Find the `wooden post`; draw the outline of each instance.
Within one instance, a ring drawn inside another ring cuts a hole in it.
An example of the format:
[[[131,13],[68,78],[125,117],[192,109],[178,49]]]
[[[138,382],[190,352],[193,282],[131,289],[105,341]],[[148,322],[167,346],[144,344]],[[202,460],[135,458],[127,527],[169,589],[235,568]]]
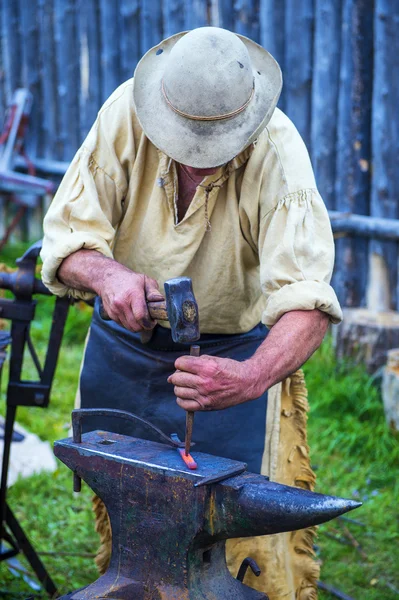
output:
[[[22,85],[30,90],[33,96],[33,101],[30,115],[29,130],[29,134],[27,137],[26,151],[32,156],[37,154],[37,146],[39,139],[39,129],[41,117],[40,104],[40,84],[39,71],[40,67],[39,60],[39,45],[38,34],[37,11],[37,0],[31,0],[28,2],[21,2],[20,7],[21,39],[23,40],[22,48]]]
[[[205,26],[209,24],[208,7],[207,0],[185,0],[185,29],[190,30],[199,27]]]
[[[312,62],[313,50],[312,43],[313,37],[312,33],[313,25],[313,0],[302,0],[298,2],[294,0],[286,0],[285,16],[285,106],[287,114],[291,118],[305,142],[310,152],[311,93],[312,77]]]
[[[342,41],[339,96],[337,122],[338,135],[337,140],[336,187],[336,210],[364,214],[368,213],[370,186],[370,127],[372,84],[373,14],[369,0],[343,0]],[[341,303],[345,306],[359,306],[364,303],[366,285],[368,244],[366,240],[337,239],[336,270],[333,282]]]
[[[141,36],[141,54],[147,52],[150,48],[159,43],[163,39],[162,30],[162,17],[161,2],[158,0],[141,0],[140,26]]]
[[[259,16],[260,26],[260,43],[265,49],[269,51],[279,64],[283,74],[283,89],[278,103],[278,107],[285,111],[285,3],[281,0],[260,0]]]
[[[234,0],[219,0],[218,5],[219,3],[219,26],[225,29],[234,30]]]
[[[59,116],[59,135],[60,157],[66,160],[70,160],[78,148],[79,142],[79,97],[80,79],[78,42],[76,29],[75,12],[76,7],[74,0],[54,0],[54,23],[56,54],[57,82],[57,108]]]
[[[91,127],[101,106],[102,89],[101,82],[101,65],[100,58],[101,54],[100,31],[100,23],[99,6],[97,0],[79,0],[78,21],[78,28],[80,47],[81,83],[80,93],[79,97],[80,101],[80,134],[79,144],[82,143]]]
[[[377,217],[399,218],[399,182],[398,167],[399,145],[399,88],[397,82],[399,67],[399,41],[398,37],[399,17],[399,3],[395,0],[376,0],[374,20],[374,73],[372,127],[372,150],[373,172],[370,213]],[[367,304],[370,309],[377,310],[399,309],[398,276],[398,243],[373,241],[370,245],[369,281],[367,295]],[[376,295],[375,291],[379,289],[384,285],[384,293]],[[382,271],[385,275],[384,280],[379,276]]]
[[[139,0],[120,0],[120,46],[121,68],[121,79],[124,81],[132,77],[136,66],[140,58],[140,18],[139,13],[140,9]]]
[[[162,7],[163,5],[163,29],[164,37],[168,37],[176,33],[183,31],[185,27],[184,22],[184,0],[163,0]]]
[[[329,209],[333,209],[335,205],[336,145],[338,101],[339,79],[339,64],[341,44],[341,0],[336,0],[332,2],[324,0],[316,0],[315,9],[315,21],[314,40],[312,96],[311,135],[312,160],[315,172],[316,181],[324,201]]]
[[[387,423],[390,428],[395,431],[399,431],[399,348],[388,350],[388,357],[386,366],[383,374],[382,395]]]
[[[217,27],[219,27],[222,25],[220,24],[221,20],[220,15],[219,0],[210,0],[210,25]]]
[[[1,77],[0,80],[0,123],[3,124],[4,123],[5,109],[7,103],[5,98],[4,87],[4,77]],[[0,194],[0,240],[2,239],[5,231],[5,202],[4,195]],[[4,64],[3,55],[3,29],[0,25],[0,64]]]
[[[243,35],[259,43],[260,40],[259,35],[259,16],[257,13],[257,2],[254,0],[241,0],[234,3],[235,8],[234,19],[235,17],[234,28],[237,34]]]
[[[29,128],[26,137],[25,150],[29,156],[36,156],[40,151],[38,144],[40,140],[40,123],[42,118],[41,103],[40,104],[41,94],[39,72],[40,67],[39,62],[39,47],[37,13],[37,0],[32,0],[29,2],[21,2],[20,7],[21,37],[23,41],[22,48],[22,82],[23,86],[29,89],[33,96],[32,108],[29,117]],[[32,239],[39,239],[42,234],[41,221],[36,219],[36,224],[40,225],[35,227],[34,210],[28,209],[18,226],[21,237],[23,241],[28,241]],[[40,203],[40,198],[35,198],[32,194],[32,202],[37,202],[38,207]]]
[[[100,17],[101,39],[101,77],[102,91],[101,104],[105,101],[118,86],[121,82],[120,70],[119,51],[118,43],[119,37],[119,3],[115,0],[100,0]]]
[[[41,122],[41,130],[40,134],[41,142],[39,147],[41,148],[40,156],[53,159],[63,157],[57,142],[58,121],[57,100],[57,89],[55,55],[55,44],[53,22],[53,8],[51,0],[38,0],[39,41],[40,73],[42,117]]]
[[[2,126],[4,122],[5,111],[6,103],[4,88],[4,74],[0,78],[0,125]],[[1,16],[0,19],[0,64],[4,65],[3,54],[3,45],[1,21]]]
[[[20,20],[19,7],[20,3],[7,0],[3,0],[1,4],[2,47],[3,53],[3,71],[5,78],[6,101],[9,103],[15,90],[22,85],[21,76],[21,71],[20,50],[21,46],[20,31]]]

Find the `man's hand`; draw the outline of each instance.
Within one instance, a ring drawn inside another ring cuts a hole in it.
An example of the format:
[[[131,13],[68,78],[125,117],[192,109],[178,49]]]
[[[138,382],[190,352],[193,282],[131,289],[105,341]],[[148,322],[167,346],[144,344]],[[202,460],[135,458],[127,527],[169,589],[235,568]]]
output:
[[[124,327],[134,332],[138,332],[144,330],[151,330],[156,324],[149,314],[147,303],[149,301],[161,301],[165,299],[160,292],[158,284],[155,280],[143,274],[133,272],[128,269],[117,269],[115,274],[105,278],[99,292],[102,299],[105,310],[110,318]]]
[[[242,403],[260,396],[262,392],[257,387],[253,371],[248,361],[242,362],[224,358],[203,355],[199,357],[183,356],[178,358],[175,363],[177,371],[168,378],[168,382],[174,385],[174,392],[177,398],[177,404],[184,409],[189,411],[210,410],[221,410]]]
[[[156,323],[149,315],[147,301],[161,301],[165,299],[160,292],[158,284],[155,280],[143,274],[136,273],[114,260],[104,256],[97,251],[81,249],[63,260],[58,270],[57,275],[62,282],[73,288],[95,293],[101,297],[105,310],[111,319],[133,332],[152,329]]]

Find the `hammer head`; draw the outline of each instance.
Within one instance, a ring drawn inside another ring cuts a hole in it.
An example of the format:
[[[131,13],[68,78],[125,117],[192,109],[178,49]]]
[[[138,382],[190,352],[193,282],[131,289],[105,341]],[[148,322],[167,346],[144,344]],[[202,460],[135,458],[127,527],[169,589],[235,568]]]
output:
[[[181,343],[192,343],[198,340],[200,336],[199,329],[199,323],[198,306],[193,291],[191,278],[187,277],[180,277],[172,279],[166,281],[164,285],[167,311],[171,329],[172,338],[174,342]]]

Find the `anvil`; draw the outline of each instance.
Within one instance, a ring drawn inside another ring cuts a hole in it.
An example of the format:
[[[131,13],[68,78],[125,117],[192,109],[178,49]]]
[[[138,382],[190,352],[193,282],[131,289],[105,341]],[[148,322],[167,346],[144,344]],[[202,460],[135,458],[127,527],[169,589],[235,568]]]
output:
[[[70,438],[55,443],[55,453],[78,477],[82,477],[107,506],[112,528],[112,557],[107,572],[91,585],[62,597],[74,600],[92,599],[145,600],[267,600],[267,596],[241,583],[228,572],[225,559],[225,539],[239,537],[256,536],[300,529],[327,521],[356,507],[359,503],[278,484],[261,475],[247,472],[243,463],[198,452],[192,452],[199,468],[192,472],[184,466],[176,449],[164,444],[102,431],[93,431],[83,435],[79,443]],[[195,486],[206,478],[219,478],[228,477],[217,483]],[[232,472],[244,471],[239,475],[227,477]]]

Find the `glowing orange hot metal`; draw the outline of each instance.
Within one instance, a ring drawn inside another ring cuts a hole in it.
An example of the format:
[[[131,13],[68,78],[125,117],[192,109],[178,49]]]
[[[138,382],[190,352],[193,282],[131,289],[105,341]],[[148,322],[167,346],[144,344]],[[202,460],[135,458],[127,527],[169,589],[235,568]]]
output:
[[[184,462],[189,469],[193,470],[197,469],[197,464],[191,455],[192,454],[186,454],[184,449],[180,448],[178,448],[178,450]]]
[[[184,448],[177,448],[177,449],[186,465],[190,470],[194,470],[197,469],[197,464],[191,455],[192,454],[186,454]],[[171,434],[171,439],[175,441],[179,442],[181,441],[177,435],[178,434]]]

